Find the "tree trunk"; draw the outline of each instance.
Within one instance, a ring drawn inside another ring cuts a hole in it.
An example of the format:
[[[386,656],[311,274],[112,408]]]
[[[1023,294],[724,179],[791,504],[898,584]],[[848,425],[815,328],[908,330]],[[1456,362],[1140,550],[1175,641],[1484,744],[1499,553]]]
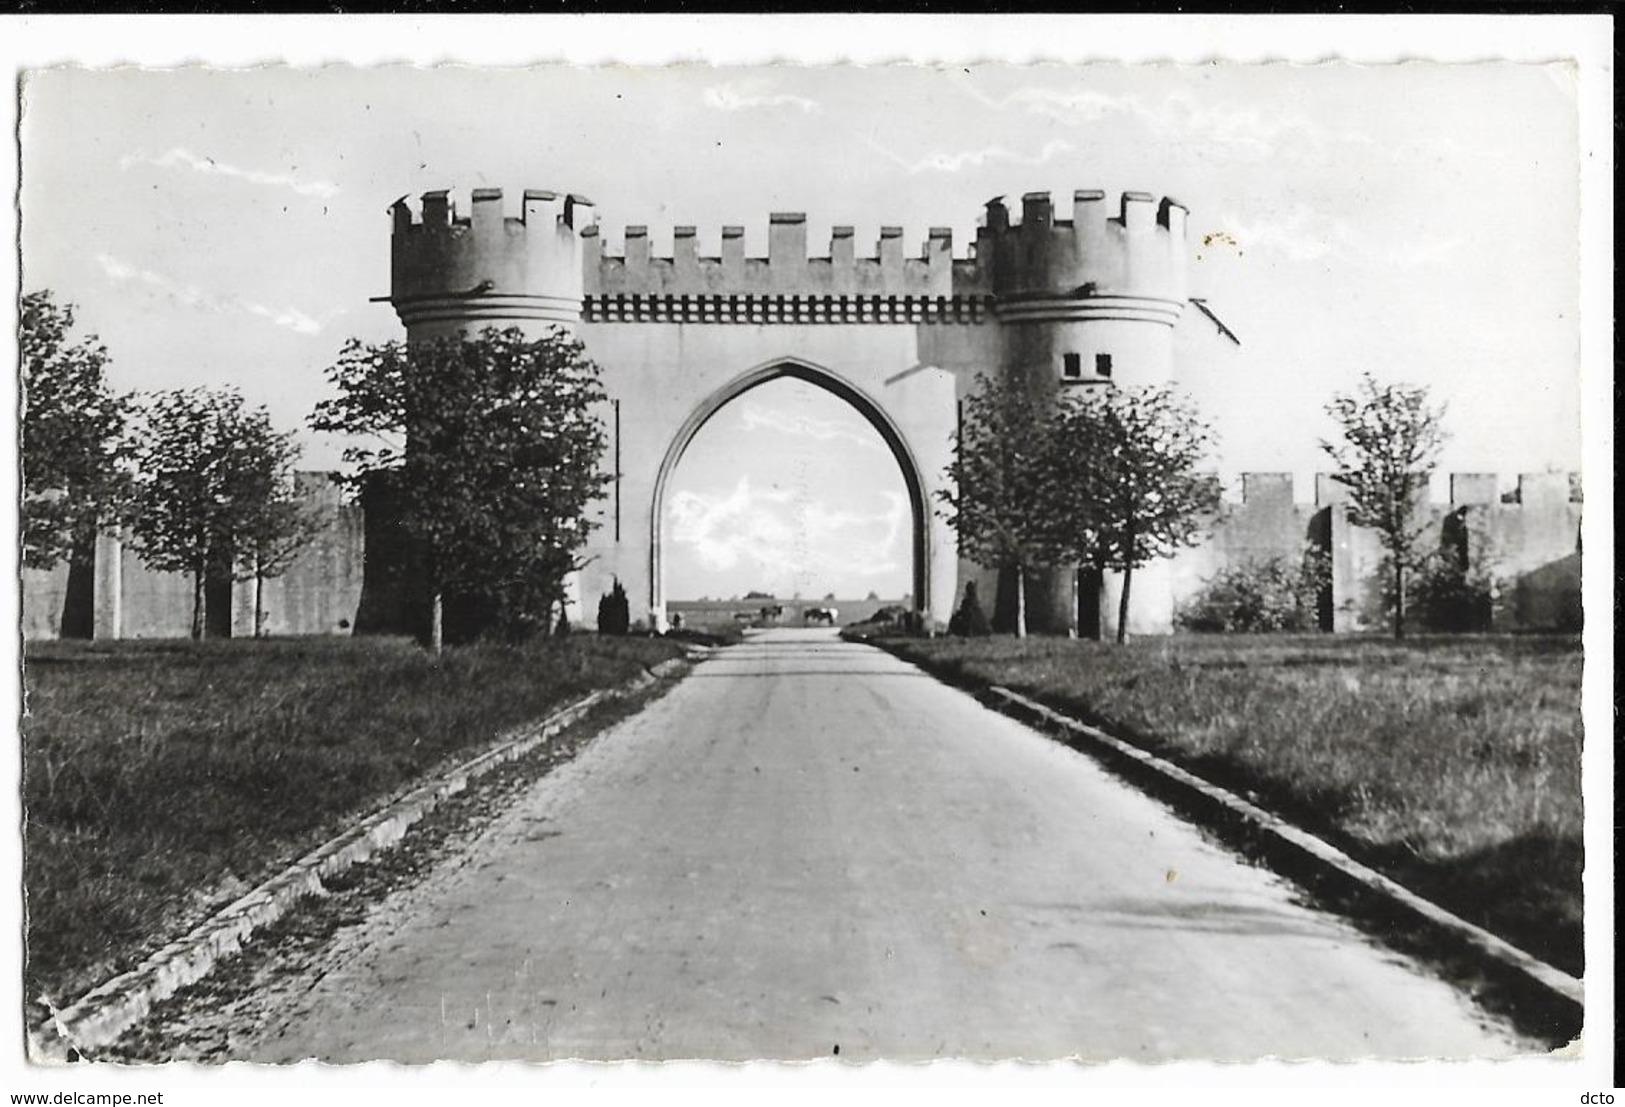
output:
[[[206,568],[201,563],[193,569],[193,609],[190,636],[195,642],[204,638],[204,608]]]
[[[1125,643],[1127,639],[1130,604],[1130,590],[1133,565],[1131,561],[1125,565],[1122,576],[1122,587],[1120,596],[1115,641],[1120,645]]]
[[[95,535],[92,531],[88,541],[82,536],[76,539],[68,559],[68,572],[59,626],[60,637],[64,639],[91,639],[95,637],[96,587]]]
[[[433,593],[431,604],[431,621],[429,647],[432,653],[437,656],[441,654],[443,649],[443,592],[437,588]]]
[[[1393,635],[1396,640],[1404,638],[1404,620],[1406,603],[1404,575],[1404,568],[1397,555],[1394,559],[1394,590]]]
[[[1018,639],[1024,639],[1027,635],[1026,598],[1024,567],[1018,565],[1015,570],[1016,596],[1016,609],[1015,634]]]
[[[254,580],[254,609],[253,638],[265,638],[266,619],[263,604],[263,597],[264,575],[259,570],[257,562]]]

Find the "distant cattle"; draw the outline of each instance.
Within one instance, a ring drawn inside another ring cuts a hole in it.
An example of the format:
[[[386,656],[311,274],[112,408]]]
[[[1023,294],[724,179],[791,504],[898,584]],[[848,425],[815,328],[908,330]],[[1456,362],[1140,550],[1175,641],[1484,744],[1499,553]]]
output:
[[[759,614],[761,621],[765,623],[774,623],[779,622],[783,614],[783,609],[782,605],[762,606]]]
[[[838,619],[838,609],[831,607],[809,607],[803,611],[803,624],[816,624],[820,623],[827,626],[834,626]]]

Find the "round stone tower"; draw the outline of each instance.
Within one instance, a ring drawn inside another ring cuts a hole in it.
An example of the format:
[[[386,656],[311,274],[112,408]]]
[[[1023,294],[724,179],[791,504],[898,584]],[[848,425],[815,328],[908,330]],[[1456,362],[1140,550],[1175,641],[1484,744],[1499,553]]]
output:
[[[987,204],[986,225],[979,230],[976,257],[993,298],[993,313],[1000,325],[1005,373],[1039,387],[1111,382],[1132,385],[1166,382],[1172,374],[1172,332],[1185,304],[1185,209],[1176,202],[1136,191],[1123,194],[1117,214],[1109,216],[1103,191],[1076,191],[1070,220],[1057,220],[1049,193],[1029,193],[1023,197],[1021,223],[1012,225],[1002,199]]]
[[[1073,387],[1137,386],[1166,383],[1174,377],[1173,332],[1187,300],[1185,268],[1186,209],[1175,201],[1141,192],[1125,192],[1113,214],[1102,191],[1075,191],[1070,219],[1057,219],[1049,193],[1023,195],[1020,223],[1013,224],[1002,198],[990,202],[977,240],[976,265],[998,325],[994,346],[1004,378],[1048,396]],[[1075,573],[1059,572],[1032,583],[1028,615],[1035,629],[1057,632],[1076,625],[1083,634],[1114,632],[1120,583],[1109,573],[1104,581],[1075,580]],[[1166,633],[1172,625],[1172,600],[1166,567],[1153,563],[1134,572],[1129,629],[1143,633]]]
[[[457,213],[446,190],[426,192],[421,198],[421,218],[416,216],[404,197],[392,204],[391,292],[388,298],[406,329],[409,342],[473,333],[488,327],[517,327],[535,338],[558,326],[574,333],[583,316],[584,258],[580,232],[594,222],[593,205],[583,197],[525,189],[517,216],[505,215],[501,189],[474,189],[467,215]],[[394,501],[384,484],[374,484],[364,496],[368,548],[357,632],[427,634],[429,607],[421,567],[411,543],[398,533]],[[483,617],[477,606],[450,595],[444,611],[448,638],[477,630]],[[573,622],[581,620],[575,580],[570,580]]]
[[[539,333],[557,325],[571,330],[581,319],[584,290],[583,255],[580,232],[594,222],[593,204],[581,196],[525,189],[519,216],[505,216],[502,189],[473,189],[470,214],[457,214],[445,190],[423,194],[421,219],[416,219],[404,198],[393,205],[390,300],[412,341],[493,327],[515,326]]]

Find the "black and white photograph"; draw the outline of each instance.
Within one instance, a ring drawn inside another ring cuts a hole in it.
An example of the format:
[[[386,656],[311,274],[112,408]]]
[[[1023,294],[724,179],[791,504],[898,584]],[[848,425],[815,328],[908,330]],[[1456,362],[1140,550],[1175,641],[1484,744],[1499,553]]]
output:
[[[10,1048],[3,1093],[107,1092],[107,1103],[458,1101],[473,1090],[537,1096],[553,1081],[734,1073],[839,1093],[849,1079],[998,1092],[1000,1078],[1181,1089],[1269,1084],[1277,1097],[1553,1092],[1556,1103],[1613,1086],[1612,897],[1612,21],[1599,16],[1325,18],[1317,30],[1270,17],[478,17],[14,18],[15,123],[14,685]]]

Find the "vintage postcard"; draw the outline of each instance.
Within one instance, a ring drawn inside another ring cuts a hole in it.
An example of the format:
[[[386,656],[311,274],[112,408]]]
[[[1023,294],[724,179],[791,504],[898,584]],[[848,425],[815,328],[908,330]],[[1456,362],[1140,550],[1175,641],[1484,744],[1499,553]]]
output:
[[[270,47],[251,65],[230,54],[23,48],[17,59],[19,719],[19,1056],[4,1090],[97,1088],[201,1103],[197,1071],[222,1065],[252,1090],[343,1097],[375,1077],[411,1101],[413,1066],[475,1062],[522,1086],[585,1062],[789,1062],[923,1076],[922,1062],[1029,1062],[1133,1079],[1443,1080],[1499,1073],[1564,1089],[1603,1082],[1601,861],[1583,815],[1607,808],[1607,736],[1582,711],[1609,671],[1610,505],[1607,326],[1597,310],[1597,21],[1568,20],[1569,49],[1521,50],[1493,20],[1454,23],[1486,46],[1467,60],[1433,37],[1405,58],[1373,57],[1376,26],[1315,57],[1148,45],[1155,21],[1032,20],[1033,29],[1123,42],[1115,53],[909,50],[888,57],[621,56],[454,54]],[[733,26],[824,43],[825,21],[768,16]],[[889,25],[1008,34],[1014,23],[968,18]],[[480,17],[479,27],[526,36],[564,23]],[[281,41],[301,22],[242,20]]]

